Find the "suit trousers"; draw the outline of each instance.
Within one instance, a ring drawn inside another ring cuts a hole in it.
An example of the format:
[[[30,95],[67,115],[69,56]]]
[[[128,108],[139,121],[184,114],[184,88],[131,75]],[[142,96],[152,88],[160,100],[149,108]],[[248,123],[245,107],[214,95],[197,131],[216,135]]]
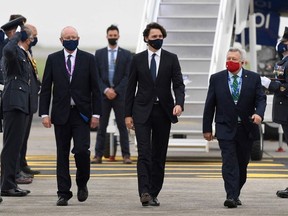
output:
[[[253,140],[249,139],[249,135],[247,131],[243,125],[239,124],[237,128],[237,132],[233,140],[218,140],[221,151],[222,159],[222,176],[224,180],[224,185],[227,196],[226,199],[237,199],[240,195],[241,190],[246,181],[247,177],[247,167],[250,160],[251,151]]]
[[[89,124],[84,121],[76,107],[70,109],[70,113],[68,121],[63,125],[54,125],[54,129],[56,141],[57,153],[57,185],[58,189],[57,194],[68,199],[72,197],[72,192],[70,191],[71,185],[71,180],[69,166],[69,157],[71,145],[71,139],[73,138],[74,146],[73,144],[72,152],[74,155],[75,162],[77,170],[76,173],[76,183],[78,187],[82,187],[86,186],[90,176],[90,128]]]
[[[170,132],[171,126],[171,122],[168,116],[163,109],[159,104],[154,104],[153,108],[148,120],[144,124],[135,123],[135,130],[137,142],[138,155],[137,166],[138,187],[139,197],[143,193],[149,193],[153,197],[157,197],[161,190],[164,181],[165,167],[166,158]]]
[[[3,115],[3,124],[4,128],[3,137],[3,147],[1,155],[1,190],[7,190],[12,189],[17,187],[15,180],[17,168],[17,163],[19,160],[19,155],[23,144],[25,133],[28,123],[29,119],[29,115],[22,112],[23,111],[15,110],[14,111],[4,112]]]
[[[104,154],[105,145],[106,133],[110,115],[112,107],[115,114],[116,123],[119,131],[120,137],[120,143],[121,147],[122,157],[127,156],[131,157],[130,156],[130,151],[128,133],[126,125],[125,126],[124,100],[120,100],[116,98],[115,100],[109,100],[105,98],[105,99],[102,100],[102,112],[97,133],[97,136],[95,148],[95,155],[98,157],[102,157]]]
[[[28,166],[28,164],[26,158],[27,149],[28,141],[30,133],[33,118],[33,114],[30,114],[28,119],[28,123],[26,128],[25,129],[25,134],[23,144],[20,153],[19,159],[19,163],[17,165],[17,171],[21,171],[23,167]]]

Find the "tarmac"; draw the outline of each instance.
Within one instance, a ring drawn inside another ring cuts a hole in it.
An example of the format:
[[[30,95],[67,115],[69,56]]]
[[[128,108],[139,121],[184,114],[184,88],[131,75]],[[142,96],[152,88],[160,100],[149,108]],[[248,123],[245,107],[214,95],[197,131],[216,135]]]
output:
[[[228,209],[223,206],[225,195],[223,180],[220,178],[166,178],[161,192],[158,198],[161,203],[160,207],[142,207],[138,197],[137,184],[137,177],[114,178],[96,177],[91,178],[88,184],[89,198],[83,203],[78,202],[76,194],[77,188],[75,184],[75,179],[72,178],[72,190],[74,195],[69,201],[69,206],[56,206],[57,197],[56,192],[56,178],[37,177],[36,175],[32,184],[20,186],[22,188],[31,190],[31,194],[25,197],[3,197],[3,201],[0,205],[0,216],[20,215],[51,216],[70,216],[75,215],[79,216],[88,215],[108,216],[112,215],[121,216],[149,215],[166,216],[174,215],[185,216],[210,216],[243,215],[247,216],[258,215],[288,215],[288,199],[284,199],[278,198],[275,194],[277,190],[286,188],[288,184],[287,180],[283,178],[278,179],[264,178],[248,178],[240,197],[243,205],[233,209]],[[29,164],[29,156],[34,156],[36,155],[43,156],[55,155],[56,150],[53,127],[49,129],[42,127],[40,120],[35,117],[31,131],[27,155]],[[221,156],[218,146],[214,144],[210,146],[210,152],[192,152],[178,153],[180,158],[188,156],[194,160],[220,160]],[[265,141],[265,152],[263,158],[266,159],[283,158],[283,160],[288,160],[288,152],[275,152],[279,146],[278,141]],[[93,156],[93,151],[95,143],[96,132],[91,132],[91,156]],[[132,142],[131,145],[131,156],[136,157],[137,153]],[[287,151],[286,143],[283,148]]]

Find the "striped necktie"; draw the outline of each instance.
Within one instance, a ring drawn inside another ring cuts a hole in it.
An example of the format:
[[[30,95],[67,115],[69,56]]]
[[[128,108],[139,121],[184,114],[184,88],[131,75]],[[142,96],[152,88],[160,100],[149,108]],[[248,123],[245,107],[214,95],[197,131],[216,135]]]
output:
[[[239,98],[239,84],[237,80],[238,76],[239,75],[233,75],[232,91],[232,96],[234,101],[237,102]]]

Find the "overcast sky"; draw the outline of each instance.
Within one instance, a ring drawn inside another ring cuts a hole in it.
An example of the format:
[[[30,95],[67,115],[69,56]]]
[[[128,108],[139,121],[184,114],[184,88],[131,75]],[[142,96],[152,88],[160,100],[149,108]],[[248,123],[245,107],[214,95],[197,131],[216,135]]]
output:
[[[40,0],[19,0],[7,1],[8,0],[1,2],[1,7],[0,20],[1,26],[9,20],[10,14],[21,14],[27,18],[27,23],[30,23],[36,26],[38,30],[38,46],[55,47],[61,46],[59,39],[60,33],[65,26],[72,25],[77,29],[80,37],[79,47],[92,47],[98,48],[107,45],[106,34],[106,28],[112,24],[118,25],[120,32],[120,36],[119,45],[128,49],[136,47],[138,38],[145,0],[71,0],[67,1],[63,0],[48,0],[44,1]]]

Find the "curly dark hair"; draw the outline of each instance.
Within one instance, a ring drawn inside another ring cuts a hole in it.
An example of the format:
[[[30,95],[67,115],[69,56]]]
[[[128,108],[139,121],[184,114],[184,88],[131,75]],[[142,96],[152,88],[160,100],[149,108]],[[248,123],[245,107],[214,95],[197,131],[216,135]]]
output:
[[[146,42],[145,39],[146,36],[147,38],[149,34],[151,29],[159,29],[161,32],[163,36],[163,38],[166,38],[167,34],[167,33],[164,27],[161,25],[155,22],[154,22],[147,24],[147,25],[144,31],[143,32],[144,41]]]

